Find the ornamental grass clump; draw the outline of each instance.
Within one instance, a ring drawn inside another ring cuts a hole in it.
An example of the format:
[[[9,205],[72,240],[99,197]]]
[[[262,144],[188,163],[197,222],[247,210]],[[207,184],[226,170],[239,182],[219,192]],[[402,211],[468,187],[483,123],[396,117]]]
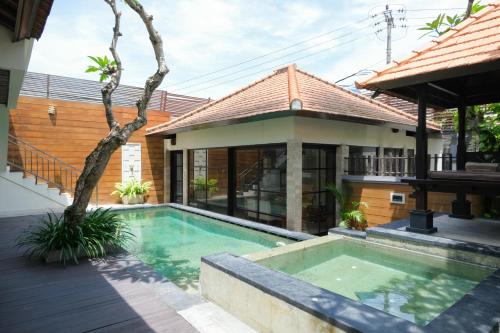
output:
[[[30,227],[23,232],[17,243],[18,246],[26,249],[24,254],[32,258],[43,259],[47,259],[51,253],[58,253],[58,261],[65,265],[69,262],[78,263],[78,258],[84,256],[91,258],[96,258],[103,257],[112,252],[121,249],[133,236],[129,230],[128,225],[120,218],[118,214],[112,212],[108,209],[103,209],[99,208],[90,212],[85,218],[83,223],[79,224],[70,223],[65,221],[64,216],[53,213],[48,213],[46,218],[42,220],[40,225]]]

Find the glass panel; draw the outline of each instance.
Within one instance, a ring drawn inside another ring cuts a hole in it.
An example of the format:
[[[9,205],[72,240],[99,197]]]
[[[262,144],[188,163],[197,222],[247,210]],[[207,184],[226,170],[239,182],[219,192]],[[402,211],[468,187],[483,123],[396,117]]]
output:
[[[273,216],[265,214],[260,213],[258,221],[265,224],[274,226],[282,228],[286,228],[286,221],[284,217],[280,216]]]
[[[307,193],[320,191],[319,190],[319,180],[318,173],[319,175],[319,170],[304,170],[303,173],[303,193]]]
[[[259,212],[269,214],[275,215],[279,215],[283,216],[286,215],[286,195],[277,193],[267,192],[261,191],[260,195],[259,208]]]
[[[210,206],[223,207],[227,207],[228,189],[228,153],[227,149],[208,149],[207,164],[208,167],[207,172],[207,204]]]
[[[319,164],[319,159],[318,150],[316,149],[310,149],[306,148],[304,149],[303,150],[303,168],[305,169],[314,168],[318,168]]]

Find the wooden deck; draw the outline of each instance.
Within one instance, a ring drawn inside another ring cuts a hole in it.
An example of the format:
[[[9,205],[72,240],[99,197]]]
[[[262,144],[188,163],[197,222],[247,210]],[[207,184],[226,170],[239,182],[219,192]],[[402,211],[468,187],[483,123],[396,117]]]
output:
[[[164,279],[139,261],[131,257],[111,258],[105,261],[97,262],[84,261],[80,265],[64,267],[57,265],[48,265],[37,262],[32,262],[21,256],[21,251],[13,246],[21,230],[38,220],[35,216],[21,218],[0,218],[0,332],[86,332],[90,331],[123,332],[197,332],[166,300],[165,292],[159,292],[160,288],[169,283]]]

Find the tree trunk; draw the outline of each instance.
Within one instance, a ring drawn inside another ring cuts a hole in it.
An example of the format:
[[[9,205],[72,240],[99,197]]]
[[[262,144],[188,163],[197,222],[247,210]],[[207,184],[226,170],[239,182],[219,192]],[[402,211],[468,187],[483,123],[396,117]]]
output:
[[[117,66],[110,72],[110,81],[101,89],[106,119],[110,131],[106,138],[102,139],[91,153],[87,156],[83,170],[76,183],[73,202],[64,212],[65,222],[78,224],[84,222],[86,211],[93,191],[104,172],[112,155],[120,146],[125,144],[135,131],[147,124],[147,106],[154,91],[161,83],[164,77],[169,71],[166,65],[163,49],[163,43],[161,37],[152,25],[153,17],[148,15],[138,0],[125,0],[126,4],[136,12],[146,26],[157,63],[157,71],[146,80],[142,96],[136,101],[137,115],[135,119],[121,127],[114,117],[112,106],[112,95],[120,83],[122,67],[116,48],[118,39],[121,35],[120,28],[120,22],[121,14],[117,9],[115,0],[104,0],[111,8],[115,17],[115,22],[110,50]]]
[[[73,202],[64,212],[65,220],[71,223],[82,223],[86,213],[86,209],[91,199],[92,193],[105,170],[106,167],[112,155],[122,144],[123,140],[117,133],[110,133],[107,137],[99,142],[97,146],[86,158],[84,169],[78,179],[76,184]]]

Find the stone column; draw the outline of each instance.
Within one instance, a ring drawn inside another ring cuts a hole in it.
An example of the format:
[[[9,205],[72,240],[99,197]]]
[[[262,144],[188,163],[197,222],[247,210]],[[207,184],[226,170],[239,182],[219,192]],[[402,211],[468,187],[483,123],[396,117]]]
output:
[[[335,182],[337,189],[343,192],[343,183],[342,179],[344,174],[344,170],[348,167],[346,164],[346,159],[349,155],[349,146],[344,144],[341,145],[336,148],[336,168],[335,172],[336,172]],[[335,208],[335,219],[337,226],[340,219],[340,208],[337,202]]]
[[[287,207],[286,226],[288,230],[298,231],[302,231],[302,141],[298,139],[291,139],[287,141],[287,173],[286,178],[287,182],[286,187],[286,201]]]
[[[188,205],[189,181],[188,174],[188,151],[187,149],[183,149],[183,205]]]
[[[9,113],[7,107],[4,105],[0,105],[0,173],[6,170],[7,163],[8,145],[9,121]]]

